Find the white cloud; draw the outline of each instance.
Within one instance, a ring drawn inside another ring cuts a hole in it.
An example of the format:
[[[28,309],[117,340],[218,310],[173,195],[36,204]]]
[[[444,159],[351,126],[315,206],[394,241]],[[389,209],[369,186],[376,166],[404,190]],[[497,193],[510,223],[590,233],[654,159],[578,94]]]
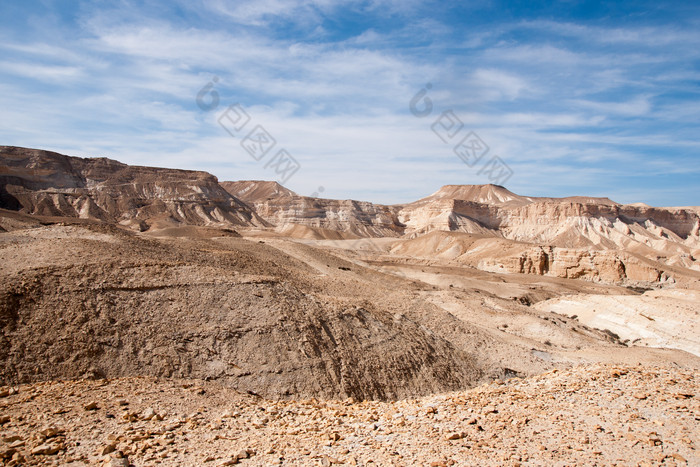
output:
[[[470,84],[476,88],[475,91],[488,100],[503,100],[501,99],[513,100],[520,97],[524,94],[533,92],[534,88],[521,77],[496,69],[477,69],[470,77]]]
[[[67,81],[70,81],[83,75],[81,68],[72,66],[50,65],[28,62],[0,61],[0,67],[4,72],[28,78],[37,80],[63,84]]]
[[[597,113],[608,115],[613,114],[625,116],[643,116],[647,115],[651,112],[652,108],[650,101],[650,96],[638,96],[633,99],[623,102],[610,102],[579,100],[574,100],[570,102],[579,107],[592,110]]]

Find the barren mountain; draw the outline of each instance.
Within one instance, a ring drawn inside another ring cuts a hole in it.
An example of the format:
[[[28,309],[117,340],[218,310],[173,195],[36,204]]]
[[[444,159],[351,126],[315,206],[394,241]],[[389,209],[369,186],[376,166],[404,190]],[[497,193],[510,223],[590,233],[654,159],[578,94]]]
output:
[[[14,147],[0,146],[0,208],[47,216],[75,217],[121,223],[142,230],[183,225],[206,225],[229,226],[266,225],[263,221],[243,203],[226,192],[213,175],[203,172],[131,166],[105,158],[77,158],[46,151]]]

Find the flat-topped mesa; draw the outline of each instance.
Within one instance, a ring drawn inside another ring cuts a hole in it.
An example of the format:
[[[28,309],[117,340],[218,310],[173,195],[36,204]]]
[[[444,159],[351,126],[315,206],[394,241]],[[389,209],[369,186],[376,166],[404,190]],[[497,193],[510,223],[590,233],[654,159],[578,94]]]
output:
[[[36,215],[93,219],[130,225],[142,230],[151,225],[162,227],[184,224],[193,225],[245,226],[266,225],[250,208],[227,192],[219,185],[216,177],[206,172],[149,167],[131,166],[105,158],[80,158],[34,149],[0,146],[0,207]]]
[[[521,206],[533,203],[544,202],[566,202],[583,204],[602,205],[620,205],[606,197],[572,196],[560,198],[544,197],[534,197],[517,195],[504,187],[499,185],[489,184],[483,185],[445,185],[431,195],[412,204],[425,202],[425,201],[437,199],[453,199],[467,201],[484,204],[506,207],[512,207]]]
[[[591,219],[596,219],[609,227],[615,224],[638,224],[646,228],[659,228],[667,231],[683,239],[694,236],[696,225],[700,217],[697,210],[690,208],[656,208],[641,204],[622,205],[604,197],[573,196],[560,198],[520,196],[498,185],[446,185],[432,195],[404,206],[399,214],[400,220],[408,226],[408,233],[429,231],[435,229],[452,230],[444,219],[455,216],[466,217],[483,227],[500,230],[508,238],[509,230],[521,230],[518,226],[529,225],[534,236],[528,239],[528,232],[519,232],[517,239],[525,241],[549,241],[560,234],[552,235],[562,222],[584,223]]]
[[[499,185],[488,184],[486,185],[445,185],[431,195],[412,204],[420,203],[431,200],[440,199],[452,199],[468,201],[484,204],[503,206],[514,206],[527,204],[532,202],[532,198],[517,195],[504,187]]]

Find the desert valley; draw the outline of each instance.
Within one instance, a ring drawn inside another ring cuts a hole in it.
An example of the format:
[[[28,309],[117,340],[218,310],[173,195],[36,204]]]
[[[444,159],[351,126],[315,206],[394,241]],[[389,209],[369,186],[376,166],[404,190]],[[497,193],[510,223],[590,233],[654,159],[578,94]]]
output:
[[[105,158],[77,158],[42,150],[2,146],[0,157],[0,461],[6,465],[331,465],[700,465],[700,405],[697,380],[700,367],[700,206],[654,207],[591,197],[545,198],[516,194],[498,185],[447,185],[416,201],[398,206],[301,196],[273,181],[221,181],[206,172],[131,166]]]

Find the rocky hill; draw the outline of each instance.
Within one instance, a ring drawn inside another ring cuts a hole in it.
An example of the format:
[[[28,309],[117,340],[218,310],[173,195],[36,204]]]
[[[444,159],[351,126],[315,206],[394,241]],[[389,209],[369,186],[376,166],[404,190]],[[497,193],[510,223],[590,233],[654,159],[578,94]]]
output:
[[[394,237],[415,238],[433,231],[459,232],[532,244],[533,248],[520,252],[515,257],[482,262],[482,266],[516,273],[555,274],[559,276],[622,281],[639,276],[654,282],[669,278],[668,267],[700,271],[700,213],[694,208],[656,208],[641,204],[621,205],[606,198],[577,197],[547,198],[521,196],[497,185],[448,185],[427,197],[409,204],[389,206],[354,200],[334,200],[301,196],[274,182],[257,181],[219,182],[214,176],[201,172],[130,166],[105,158],[83,159],[39,150],[0,146],[0,207],[36,215],[74,217],[120,223],[138,230],[160,230],[183,225],[231,227],[275,227],[281,232],[301,238],[321,239],[371,237]],[[596,264],[602,264],[610,270],[599,275]],[[637,264],[646,271],[640,275],[627,272],[637,269]],[[571,265],[570,258],[580,258],[579,264]],[[542,268],[526,266],[543,262]]]
[[[339,231],[352,237],[375,237],[398,236],[403,233],[403,226],[397,219],[397,208],[360,201],[350,200],[337,200],[300,196],[282,187],[275,182],[247,181],[238,182],[222,182],[222,186],[234,196],[244,200],[251,205],[260,216],[268,222],[281,228],[291,224],[303,225],[308,227]]]
[[[210,379],[246,391],[274,398],[313,397],[397,398],[468,387],[482,379],[486,372],[498,372],[498,364],[458,347],[407,315],[411,301],[396,298],[389,301],[392,279],[384,277],[385,286],[372,289],[367,284],[378,281],[377,274],[320,251],[313,251],[314,259],[323,261],[323,274],[278,248],[221,233],[214,239],[160,237],[153,239],[101,223],[16,228],[0,237],[0,380],[3,384],[66,378],[148,375]]]
[[[250,208],[224,190],[213,175],[204,172],[131,166],[105,158],[77,158],[41,150],[0,146],[0,208],[44,216],[73,217],[119,223],[143,230],[181,225],[262,226],[267,225]]]

